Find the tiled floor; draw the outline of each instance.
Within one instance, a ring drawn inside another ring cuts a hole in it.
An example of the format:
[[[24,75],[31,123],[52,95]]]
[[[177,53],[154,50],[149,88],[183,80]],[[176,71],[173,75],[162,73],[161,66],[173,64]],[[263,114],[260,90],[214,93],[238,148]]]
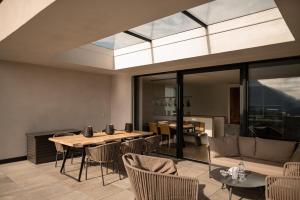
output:
[[[59,168],[54,168],[54,163],[35,165],[27,161],[18,162],[0,165],[0,200],[43,200],[55,199],[62,200],[93,200],[91,199],[100,200],[133,200],[134,196],[130,189],[130,184],[128,178],[126,178],[119,180],[117,174],[112,174],[110,169],[108,175],[105,175],[105,180],[106,186],[102,186],[100,177],[100,169],[96,166],[89,168],[88,179],[86,182],[85,175],[83,172],[82,182],[78,182],[66,176],[59,173]],[[181,176],[198,177],[201,190],[200,199],[213,199],[215,200],[228,199],[228,191],[225,189],[221,189],[221,184],[212,179],[208,178],[208,165],[188,161],[176,160],[179,174]],[[233,200],[240,199],[264,199],[261,191],[257,190],[233,190]],[[79,163],[79,159],[75,159],[74,165],[70,165],[68,160],[67,173],[74,176],[78,175]]]
[[[198,145],[200,146],[191,143],[187,143],[186,141],[185,145],[186,145],[183,149],[183,154],[184,158],[186,158],[199,161],[208,162],[207,146],[205,145]],[[164,145],[160,146],[159,152],[163,153],[164,154],[176,156],[176,144],[173,144],[169,149],[168,145]]]

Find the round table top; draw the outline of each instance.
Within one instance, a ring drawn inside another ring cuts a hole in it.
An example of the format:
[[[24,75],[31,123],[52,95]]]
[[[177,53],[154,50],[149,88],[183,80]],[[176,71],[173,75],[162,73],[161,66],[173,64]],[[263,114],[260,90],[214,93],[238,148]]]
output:
[[[228,170],[228,168],[223,167],[221,168],[217,168],[211,171],[210,174],[212,178],[226,185],[234,187],[248,188],[252,188],[261,187],[265,186],[265,180],[266,176],[255,172],[250,171],[246,171],[246,180],[232,179],[231,175],[229,175],[225,177],[221,175],[220,170]]]

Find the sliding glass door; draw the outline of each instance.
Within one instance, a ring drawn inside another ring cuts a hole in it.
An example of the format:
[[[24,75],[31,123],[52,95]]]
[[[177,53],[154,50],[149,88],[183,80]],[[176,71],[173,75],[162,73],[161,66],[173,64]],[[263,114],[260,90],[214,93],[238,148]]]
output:
[[[184,115],[183,120],[183,157],[194,160],[208,162],[207,152],[208,137],[217,137],[224,136],[225,132],[228,134],[239,135],[240,131],[240,72],[239,68],[234,70],[229,70],[195,73],[185,74],[183,77],[183,111]]]
[[[300,60],[294,59],[289,61],[271,62],[265,62],[254,64],[245,64],[187,70],[180,71],[176,73],[168,73],[135,77],[134,113],[135,129],[150,131],[162,136],[159,153],[195,160],[207,162],[207,138],[228,135],[239,135],[275,139],[279,139],[300,141]]]
[[[176,142],[177,118],[176,120],[177,115],[176,111],[177,101],[176,91],[177,87],[176,83],[176,73],[169,73],[171,74],[166,74],[146,76],[139,77],[137,82],[136,88],[138,88],[138,104],[137,109],[138,119],[137,121],[139,130],[142,130],[154,132],[156,134],[161,135],[162,139],[160,145],[159,152],[163,154],[171,155],[175,156],[177,147]]]

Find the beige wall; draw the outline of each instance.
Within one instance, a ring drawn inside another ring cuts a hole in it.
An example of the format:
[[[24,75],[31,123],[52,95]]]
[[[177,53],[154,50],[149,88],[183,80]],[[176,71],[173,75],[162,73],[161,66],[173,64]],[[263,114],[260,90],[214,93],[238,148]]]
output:
[[[124,129],[125,125],[125,123],[130,122],[132,122],[132,95],[131,80],[131,76],[123,74],[118,74],[120,75],[116,75],[112,76],[111,100],[111,123],[114,124],[115,128],[120,129]]]
[[[190,98],[191,107],[189,109],[192,115],[198,115],[219,116],[223,116],[227,117],[228,113],[229,87],[230,86],[226,84],[206,85],[195,85],[191,84],[189,85],[185,85],[184,90],[184,96],[192,96],[192,98]]]
[[[0,61],[0,160],[8,158],[22,156],[26,155],[26,140],[25,133],[47,130],[60,129],[77,128],[81,129],[87,125],[91,125],[97,130],[101,129],[110,121],[111,95],[110,97],[111,85],[111,76],[107,75],[94,74],[39,66]]]

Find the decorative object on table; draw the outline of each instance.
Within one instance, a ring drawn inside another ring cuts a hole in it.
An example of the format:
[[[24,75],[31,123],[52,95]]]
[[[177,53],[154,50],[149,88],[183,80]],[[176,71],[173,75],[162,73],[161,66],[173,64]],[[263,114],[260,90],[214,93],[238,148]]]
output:
[[[238,167],[231,167],[231,169],[230,167],[228,171],[229,173],[232,177],[232,179],[235,179],[233,180],[238,179],[238,175],[239,169]]]
[[[239,170],[238,175],[239,180],[242,181],[246,180],[246,175],[245,171],[246,173],[246,168],[243,161],[241,161],[238,166]]]
[[[125,126],[125,131],[129,133],[131,133],[133,130],[133,124],[131,123],[126,123]]]
[[[106,134],[110,135],[114,134],[115,128],[114,130],[114,125],[112,124],[108,124],[107,123],[106,128],[105,130]]]
[[[225,177],[227,177],[229,174],[227,170],[220,170],[220,174]]]
[[[85,128],[83,132],[83,135],[86,137],[93,137],[93,130],[92,126],[89,126]]]

